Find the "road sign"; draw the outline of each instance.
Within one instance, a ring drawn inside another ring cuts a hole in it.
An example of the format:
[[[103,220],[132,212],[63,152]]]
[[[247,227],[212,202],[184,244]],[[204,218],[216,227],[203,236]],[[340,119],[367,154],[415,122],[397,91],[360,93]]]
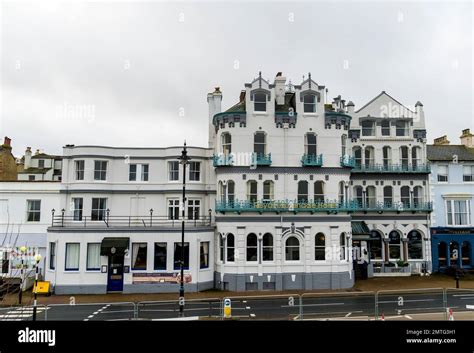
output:
[[[225,298],[224,301],[224,318],[231,318],[231,300],[229,298]]]

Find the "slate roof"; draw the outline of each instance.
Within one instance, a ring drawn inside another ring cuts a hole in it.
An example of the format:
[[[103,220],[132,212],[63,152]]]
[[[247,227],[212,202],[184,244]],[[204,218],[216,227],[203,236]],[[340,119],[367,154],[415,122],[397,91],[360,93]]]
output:
[[[244,112],[246,111],[246,107],[245,100],[244,100],[240,102],[231,107],[224,112]]]
[[[364,235],[371,234],[370,230],[367,225],[364,221],[353,221],[351,222],[352,234],[355,235]]]
[[[50,170],[52,168],[40,168],[30,167],[32,168],[25,169],[21,171],[17,172],[20,174],[44,174]]]
[[[474,148],[469,148],[463,145],[427,145],[427,159],[430,161],[452,161],[456,154],[458,161],[474,161]]]
[[[62,159],[62,156],[50,155],[44,153],[41,153],[34,155],[31,157],[32,159],[43,158],[58,159]]]

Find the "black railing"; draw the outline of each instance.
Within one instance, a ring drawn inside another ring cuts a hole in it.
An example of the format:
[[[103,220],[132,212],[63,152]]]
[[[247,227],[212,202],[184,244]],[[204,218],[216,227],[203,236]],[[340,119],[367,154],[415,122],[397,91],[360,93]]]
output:
[[[100,218],[88,216],[76,217],[78,216],[54,215],[52,217],[52,227],[88,227],[92,228],[97,227],[111,228],[118,227],[130,227],[142,228],[155,227],[181,227],[182,218],[171,218],[168,216],[158,216],[150,214],[145,216],[115,216],[107,213],[102,217],[98,217]],[[212,226],[212,215],[187,218],[186,216],[185,222],[187,226],[194,227]]]

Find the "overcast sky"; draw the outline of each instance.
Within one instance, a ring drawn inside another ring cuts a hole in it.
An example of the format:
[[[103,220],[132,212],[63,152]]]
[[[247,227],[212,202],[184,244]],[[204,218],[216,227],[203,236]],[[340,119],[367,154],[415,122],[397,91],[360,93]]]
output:
[[[271,2],[253,1],[224,3],[206,2],[101,1],[42,2],[5,2],[1,4],[1,31],[0,50],[1,68],[0,135],[12,138],[14,155],[22,155],[26,146],[60,155],[65,144],[94,144],[118,146],[160,146],[180,145],[185,138],[190,145],[207,146],[208,116],[206,94],[216,86],[221,86],[224,110],[236,103],[241,89],[262,71],[262,75],[272,81],[279,70],[296,85],[310,72],[317,83],[327,87],[331,98],[340,94],[359,108],[383,90],[410,107],[419,100],[424,104],[429,140],[447,133],[452,143],[458,143],[462,128],[473,128],[473,2],[366,2],[362,1],[312,2]]]

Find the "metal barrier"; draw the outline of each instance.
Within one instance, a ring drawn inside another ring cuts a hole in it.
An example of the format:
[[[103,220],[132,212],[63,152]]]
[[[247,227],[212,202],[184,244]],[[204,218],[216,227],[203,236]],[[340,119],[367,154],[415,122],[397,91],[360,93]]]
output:
[[[422,320],[435,319],[437,320],[446,319],[446,305],[445,292],[443,288],[419,288],[421,289],[403,290],[381,290],[376,293],[375,302],[375,319],[407,320]]]
[[[154,320],[179,318],[179,300],[170,300],[166,301],[146,301],[138,302],[136,306],[137,308],[137,318],[142,319]],[[215,318],[222,318],[222,300],[219,298],[206,298],[204,299],[189,299],[185,301],[184,310],[184,317]]]
[[[113,302],[109,303],[87,303],[65,304],[53,304],[47,305],[45,320],[81,321],[100,320],[131,320],[136,318],[136,304],[133,302]]]
[[[301,312],[301,300],[299,294],[282,294],[280,295],[256,296],[243,296],[225,297],[231,300],[231,304],[232,318],[252,320],[293,320],[298,319]]]
[[[369,291],[367,292],[349,292],[321,293],[305,293],[301,295],[301,309],[300,320],[310,320],[370,320],[375,318],[375,309],[374,305],[376,293]]]

